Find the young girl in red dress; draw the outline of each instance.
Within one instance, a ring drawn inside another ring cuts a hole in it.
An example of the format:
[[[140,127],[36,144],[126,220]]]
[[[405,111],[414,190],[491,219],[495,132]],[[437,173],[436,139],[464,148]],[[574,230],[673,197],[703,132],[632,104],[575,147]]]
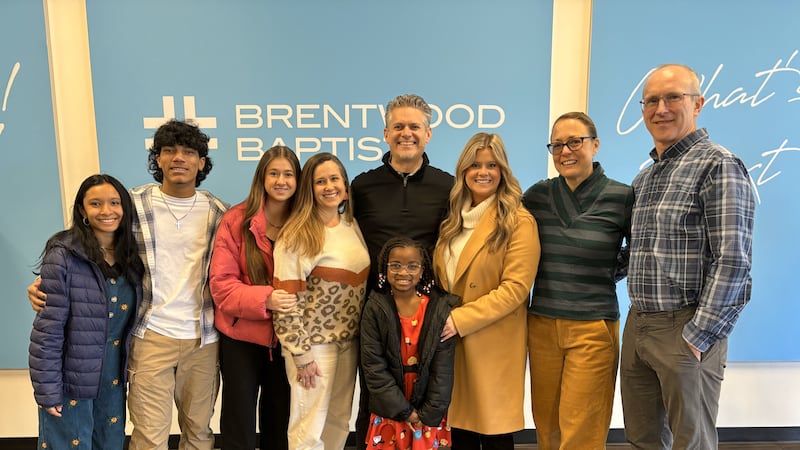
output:
[[[446,412],[450,402],[453,379],[454,338],[441,342],[440,335],[450,311],[457,303],[458,297],[444,291],[434,285],[430,258],[422,243],[406,238],[391,238],[384,246],[378,261],[379,267],[378,286],[371,294],[364,308],[361,325],[361,360],[366,384],[369,390],[371,419],[366,441],[369,449],[434,449],[450,445],[450,430],[446,423]]]

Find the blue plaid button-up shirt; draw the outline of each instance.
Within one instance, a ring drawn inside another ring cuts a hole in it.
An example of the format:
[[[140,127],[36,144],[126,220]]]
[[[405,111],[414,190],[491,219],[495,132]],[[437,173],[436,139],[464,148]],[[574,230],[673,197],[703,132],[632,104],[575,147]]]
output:
[[[695,316],[683,329],[683,338],[703,353],[716,341],[728,336],[751,294],[752,237],[755,203],[749,176],[742,161],[723,147],[710,141],[706,129],[699,129],[665,150],[660,160],[654,148],[650,153],[654,163],[640,172],[632,183],[635,199],[633,208],[628,281],[628,289],[632,307],[639,311],[668,311],[690,306],[697,307]]]

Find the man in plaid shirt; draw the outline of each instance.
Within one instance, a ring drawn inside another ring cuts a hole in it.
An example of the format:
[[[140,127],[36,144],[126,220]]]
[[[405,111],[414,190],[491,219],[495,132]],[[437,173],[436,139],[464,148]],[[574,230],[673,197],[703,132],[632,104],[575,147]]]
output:
[[[636,200],[633,207],[628,286],[631,307],[623,333],[620,372],[626,437],[634,448],[649,449],[670,448],[717,449],[716,421],[721,384],[727,357],[727,338],[751,294],[752,233],[755,203],[748,173],[742,161],[725,148],[709,140],[707,130],[696,128],[696,120],[704,104],[697,74],[687,66],[671,64],[658,67],[649,76],[644,86],[642,101],[643,120],[656,145],[650,152],[653,164],[641,171],[632,183]]]

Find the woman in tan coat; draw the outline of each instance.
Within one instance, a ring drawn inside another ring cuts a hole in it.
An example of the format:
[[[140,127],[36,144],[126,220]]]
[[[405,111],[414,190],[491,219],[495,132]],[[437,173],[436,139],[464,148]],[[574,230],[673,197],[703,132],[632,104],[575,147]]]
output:
[[[462,297],[462,303],[451,312],[442,335],[443,340],[459,335],[456,346],[453,395],[448,417],[452,430],[453,449],[513,449],[514,443],[511,433],[524,428],[523,412],[526,354],[526,310],[528,295],[536,274],[540,252],[537,228],[534,219],[521,205],[521,187],[511,172],[502,139],[496,134],[477,133],[468,141],[457,162],[455,183],[450,195],[450,213],[440,228],[440,237],[434,252],[434,266],[436,277],[445,289]]]

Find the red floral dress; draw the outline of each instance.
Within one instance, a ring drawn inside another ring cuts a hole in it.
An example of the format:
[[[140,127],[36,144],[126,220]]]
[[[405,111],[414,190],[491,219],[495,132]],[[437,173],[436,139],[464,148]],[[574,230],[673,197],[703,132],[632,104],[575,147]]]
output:
[[[373,413],[370,418],[370,427],[368,431],[366,441],[368,449],[403,450],[429,450],[450,445],[450,428],[445,415],[438,427],[430,427],[423,424],[420,428],[414,429],[406,422],[380,417]],[[418,341],[429,298],[422,294],[419,308],[413,316],[408,318],[399,315],[401,327],[401,355],[404,365],[410,366],[418,363]],[[414,372],[406,372],[404,376],[404,392],[408,400],[418,374]]]

